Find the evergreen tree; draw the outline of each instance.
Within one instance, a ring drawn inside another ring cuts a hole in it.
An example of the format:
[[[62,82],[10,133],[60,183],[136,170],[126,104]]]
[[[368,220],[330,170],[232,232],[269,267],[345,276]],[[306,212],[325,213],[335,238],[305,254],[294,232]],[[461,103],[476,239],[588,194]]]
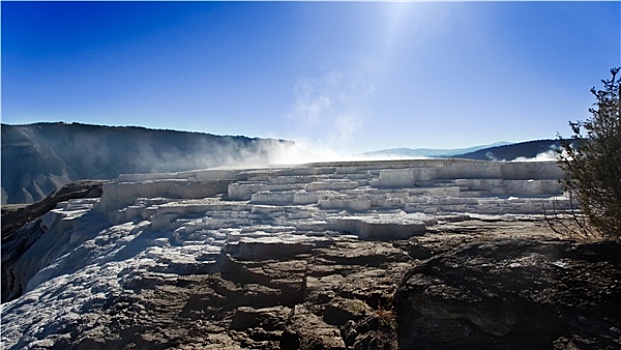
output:
[[[621,240],[621,131],[620,102],[619,98],[621,85],[621,79],[619,75],[620,68],[611,69],[612,79],[602,81],[604,89],[598,90],[592,87],[591,92],[597,100],[589,110],[592,116],[588,120],[569,123],[573,133],[571,139],[560,138],[562,147],[558,151],[560,167],[566,171],[566,177],[561,182],[565,190],[570,192],[577,199],[583,212],[587,219],[588,227],[581,227],[591,234],[597,234],[617,240]]]

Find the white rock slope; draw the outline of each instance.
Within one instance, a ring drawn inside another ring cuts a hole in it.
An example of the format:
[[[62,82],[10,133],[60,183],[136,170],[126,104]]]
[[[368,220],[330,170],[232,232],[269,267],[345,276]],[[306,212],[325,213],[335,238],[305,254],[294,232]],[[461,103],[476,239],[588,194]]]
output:
[[[2,348],[9,349],[52,347],[60,340],[69,338],[76,322],[93,332],[113,316],[105,313],[83,317],[85,311],[97,309],[113,296],[140,288],[147,288],[153,279],[166,279],[173,275],[217,272],[223,255],[231,254],[240,259],[280,254],[284,251],[296,254],[337,241],[343,237],[376,240],[404,239],[414,235],[421,235],[446,222],[471,218],[501,220],[542,220],[542,206],[568,205],[558,181],[563,172],[553,162],[484,162],[447,159],[367,162],[318,163],[301,166],[245,170],[207,170],[168,174],[124,175],[105,185],[102,198],[66,201],[42,218],[38,228],[45,233],[12,268],[16,278],[15,293],[24,292],[21,297],[2,305]]]

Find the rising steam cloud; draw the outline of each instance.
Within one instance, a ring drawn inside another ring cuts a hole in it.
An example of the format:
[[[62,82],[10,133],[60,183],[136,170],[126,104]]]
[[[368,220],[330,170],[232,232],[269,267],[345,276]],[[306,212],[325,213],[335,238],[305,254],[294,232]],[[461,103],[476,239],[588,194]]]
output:
[[[373,93],[374,88],[372,83],[367,80],[357,71],[341,72],[332,71],[318,78],[300,80],[295,84],[294,91],[295,101],[287,118],[292,130],[291,138],[303,148],[307,147],[328,155],[348,146],[353,140],[356,132],[362,125],[364,121],[364,113],[361,107],[364,100]]]

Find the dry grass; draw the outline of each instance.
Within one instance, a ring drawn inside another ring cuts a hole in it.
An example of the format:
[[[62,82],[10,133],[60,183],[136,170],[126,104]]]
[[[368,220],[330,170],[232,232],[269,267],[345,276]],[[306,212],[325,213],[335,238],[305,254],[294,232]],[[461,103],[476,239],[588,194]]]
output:
[[[391,310],[386,310],[382,308],[375,310],[380,322],[380,326],[384,328],[388,328],[394,331],[396,331],[397,327],[396,317],[393,311]]]

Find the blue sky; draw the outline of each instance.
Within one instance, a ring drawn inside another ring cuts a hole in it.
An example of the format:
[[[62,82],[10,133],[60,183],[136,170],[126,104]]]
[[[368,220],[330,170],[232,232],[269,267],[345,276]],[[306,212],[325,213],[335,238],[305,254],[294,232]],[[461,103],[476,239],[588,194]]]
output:
[[[434,3],[259,2],[2,2],[2,122],[12,124],[46,121],[78,122],[111,125],[130,125],[237,135],[291,139],[307,147],[328,148],[344,153],[399,147],[455,148],[504,141],[513,142],[556,137],[557,132],[569,137],[568,121],[589,118],[588,109],[594,101],[588,90],[609,76],[610,68],[621,65],[621,2],[456,2]]]

